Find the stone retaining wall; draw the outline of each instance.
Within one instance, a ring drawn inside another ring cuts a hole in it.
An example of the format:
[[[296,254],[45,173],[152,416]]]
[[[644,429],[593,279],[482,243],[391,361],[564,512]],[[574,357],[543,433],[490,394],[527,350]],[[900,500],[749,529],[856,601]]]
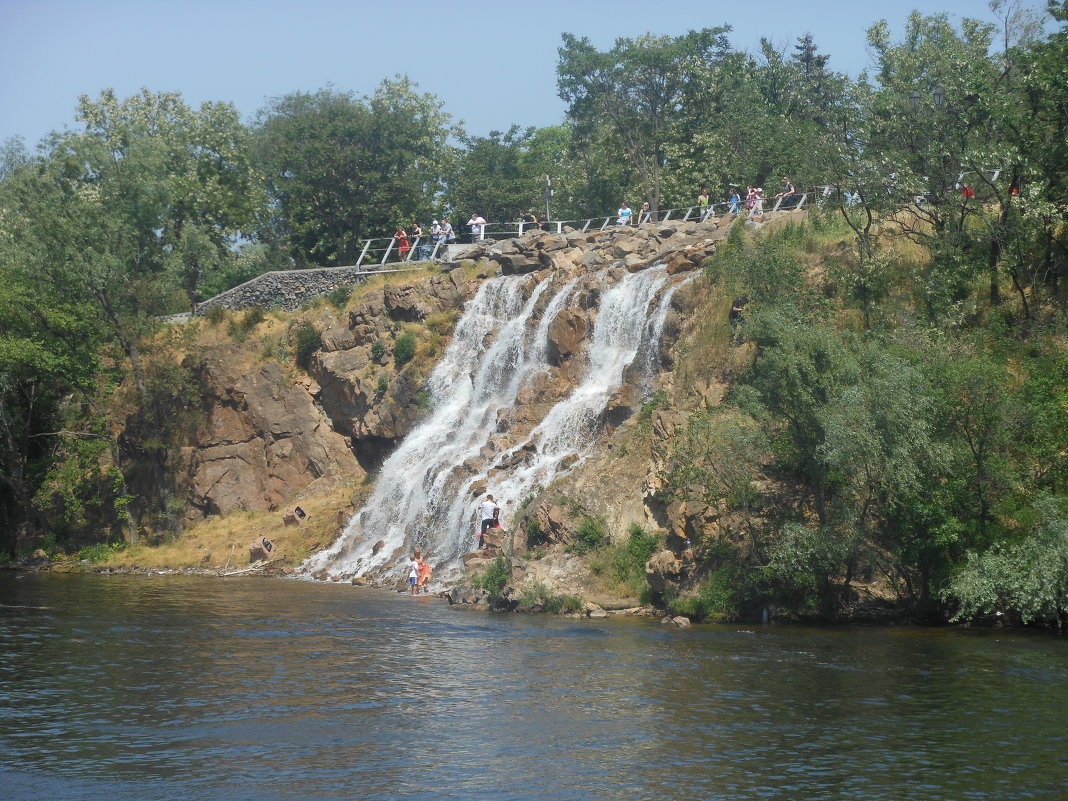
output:
[[[373,270],[349,266],[345,267],[319,268],[268,272],[198,304],[196,313],[201,316],[209,307],[216,306],[233,311],[259,306],[267,308],[279,308],[285,311],[296,311],[310,299],[327,295],[338,287],[362,283],[368,276],[383,273],[411,272],[426,269],[422,267],[411,267],[399,269]]]

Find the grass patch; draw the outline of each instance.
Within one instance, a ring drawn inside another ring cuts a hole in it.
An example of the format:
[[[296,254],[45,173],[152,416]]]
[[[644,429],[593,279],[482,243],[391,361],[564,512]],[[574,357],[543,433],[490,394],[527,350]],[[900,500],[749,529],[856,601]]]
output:
[[[551,593],[543,582],[531,582],[523,587],[518,608],[529,611],[544,611],[551,614],[565,614],[577,612],[582,609],[582,600],[576,596],[570,595],[556,595]]]

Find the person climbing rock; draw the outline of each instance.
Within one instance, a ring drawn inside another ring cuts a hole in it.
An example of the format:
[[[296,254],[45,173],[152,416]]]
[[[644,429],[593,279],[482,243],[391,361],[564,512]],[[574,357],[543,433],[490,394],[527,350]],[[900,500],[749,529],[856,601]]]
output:
[[[487,529],[495,525],[499,515],[499,507],[495,502],[492,494],[487,494],[485,500],[481,503],[479,508],[481,520],[481,527],[478,539],[478,543],[477,550],[486,547],[484,537]]]

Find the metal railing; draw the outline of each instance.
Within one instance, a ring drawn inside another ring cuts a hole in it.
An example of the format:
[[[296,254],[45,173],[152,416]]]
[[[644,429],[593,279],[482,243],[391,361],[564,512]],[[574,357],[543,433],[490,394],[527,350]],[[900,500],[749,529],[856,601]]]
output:
[[[633,227],[650,222],[657,223],[676,221],[702,222],[720,216],[753,216],[803,208],[812,193],[805,192],[779,198],[763,198],[764,202],[774,201],[774,206],[757,211],[746,207],[744,197],[735,204],[728,201],[710,204],[704,207],[697,205],[662,210],[656,215],[649,211],[632,213],[630,222],[619,223],[619,213],[576,220],[558,220],[541,223],[516,221],[484,223],[477,237],[467,234],[454,244],[461,245],[519,237],[534,230],[541,230],[561,235],[567,227],[584,233],[594,230],[604,231],[616,227]],[[371,271],[386,264],[409,263],[439,260],[447,251],[445,241],[424,235],[410,240],[395,237],[367,239],[354,266],[358,268],[366,266]],[[831,187],[816,187],[820,189],[834,189]]]
[[[740,197],[737,202],[725,201],[702,206],[696,205],[661,210],[654,216],[653,212],[638,210],[632,213],[629,222],[621,222],[618,213],[575,220],[558,220],[542,223],[517,221],[480,223],[480,233],[474,237],[470,234],[457,235],[456,245],[474,244],[488,240],[515,238],[538,229],[561,235],[566,227],[583,233],[620,227],[675,221],[702,222],[714,217],[727,216],[755,216],[802,209],[810,201],[821,207],[836,193],[851,207],[863,201],[860,187],[851,190],[835,185],[816,185],[811,190],[783,196],[761,197],[759,206],[750,210],[746,205],[746,198]],[[354,267],[360,268],[367,265],[368,271],[390,264],[436,261],[448,252],[444,240],[424,235],[410,240],[401,240],[395,237],[366,240]],[[996,180],[1002,170],[983,170],[992,174],[992,180]],[[920,194],[913,201],[921,206],[927,199]],[[968,173],[962,173],[957,177],[960,183]]]

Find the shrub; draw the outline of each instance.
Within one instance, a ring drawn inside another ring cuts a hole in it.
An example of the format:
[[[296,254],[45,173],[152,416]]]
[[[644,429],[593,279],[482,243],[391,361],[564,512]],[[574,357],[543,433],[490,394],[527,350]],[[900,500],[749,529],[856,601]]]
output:
[[[571,549],[581,554],[587,552],[604,544],[608,536],[605,522],[584,513],[575,532],[575,540]]]
[[[612,559],[612,570],[617,580],[626,584],[639,593],[647,585],[645,569],[646,564],[658,547],[659,541],[656,535],[646,531],[636,522],[630,526],[628,539],[615,549]]]
[[[677,597],[669,602],[668,608],[673,614],[682,615],[699,620],[711,617],[730,619],[736,616],[736,597],[733,571],[728,567],[724,567],[711,573],[698,588],[695,594]]]
[[[326,297],[329,303],[339,309],[343,309],[351,296],[353,288],[351,285],[342,285],[329,292]]]
[[[229,324],[228,329],[228,333],[233,341],[239,343],[244,342],[248,336],[260,323],[264,321],[266,316],[263,308],[259,306],[255,306],[250,309],[239,319],[232,319]]]
[[[384,342],[380,339],[372,344],[370,352],[371,359],[376,361],[381,359],[385,355],[386,347]]]
[[[498,596],[510,577],[510,571],[508,561],[504,555],[498,555],[492,564],[487,566],[481,574],[474,580],[473,584],[489,592],[492,597]]]
[[[393,351],[394,358],[398,367],[406,364],[414,358],[416,347],[416,341],[414,335],[410,332],[404,332],[395,340]]]
[[[383,395],[388,389],[390,380],[388,373],[383,373],[378,376],[376,387],[376,395]]]
[[[549,592],[548,588],[542,582],[534,582],[524,587],[519,603],[521,609],[533,610],[539,608],[550,614],[565,614],[579,611],[582,607],[582,600],[576,596],[568,595],[555,595]]]
[[[224,308],[218,305],[212,305],[207,308],[203,315],[203,317],[210,325],[215,326],[221,323],[226,318],[226,312]]]
[[[322,341],[321,334],[315,326],[307,322],[302,322],[295,329],[295,358],[297,365],[306,370],[309,368],[312,355],[322,347]]]
[[[78,561],[86,560],[91,563],[95,564],[105,561],[114,553],[120,552],[125,548],[124,544],[120,543],[109,544],[105,543],[97,543],[92,545],[86,546],[80,549],[77,555]]]

